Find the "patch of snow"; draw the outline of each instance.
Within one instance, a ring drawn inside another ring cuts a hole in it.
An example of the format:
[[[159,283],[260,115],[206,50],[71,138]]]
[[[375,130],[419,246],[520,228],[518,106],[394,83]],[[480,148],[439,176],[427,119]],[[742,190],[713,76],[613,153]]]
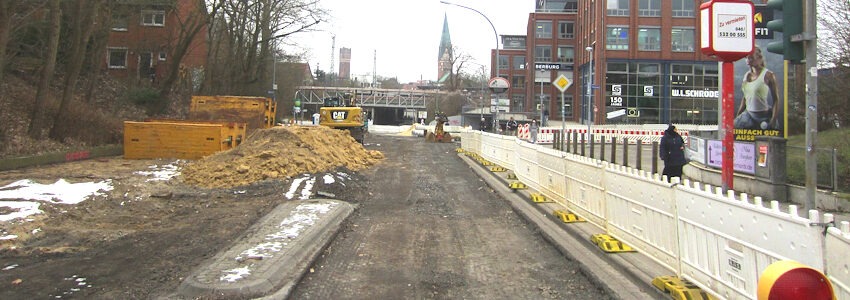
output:
[[[220,281],[235,282],[241,279],[246,277],[251,274],[250,265],[246,266],[222,271],[226,274],[220,277]]]
[[[13,212],[6,214],[0,215],[0,221],[8,221],[20,218],[25,218],[29,216],[34,214],[38,214],[44,212],[39,209],[41,203],[29,201],[0,201],[0,207],[6,207],[11,208]]]
[[[300,200],[307,200],[312,194],[312,189],[315,183],[316,179],[312,177],[310,179],[306,181],[304,187],[301,191],[301,195]]]
[[[154,177],[146,180],[147,182],[152,181],[166,181],[172,178],[180,175],[180,167],[178,166],[180,159],[171,163],[164,165],[160,166],[156,165],[149,166],[150,171],[138,171],[133,173],[135,174]]]
[[[241,262],[249,259],[266,258],[274,257],[277,253],[285,250],[286,241],[297,237],[308,228],[314,224],[322,214],[326,214],[338,204],[336,203],[305,203],[299,205],[291,212],[289,216],[278,225],[278,231],[265,236],[265,241],[240,253],[235,259]],[[251,274],[251,267],[255,266],[251,264],[246,266],[222,271],[225,274],[220,277],[221,281],[235,282]]]
[[[23,179],[0,188],[0,199],[18,199],[44,201],[67,204],[76,204],[83,201],[89,197],[103,195],[102,191],[109,191],[113,189],[111,179],[98,182],[92,182],[70,183],[63,179],[57,180],[54,184],[46,185],[40,184],[28,179]]]
[[[335,178],[330,174],[326,174],[323,176],[324,184],[331,184],[335,182]]]

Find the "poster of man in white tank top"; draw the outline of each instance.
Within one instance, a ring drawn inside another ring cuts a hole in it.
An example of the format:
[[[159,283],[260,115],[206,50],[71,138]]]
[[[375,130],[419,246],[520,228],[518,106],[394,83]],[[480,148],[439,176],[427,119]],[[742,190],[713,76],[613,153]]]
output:
[[[785,110],[784,79],[785,75],[783,56],[767,52],[767,44],[774,41],[781,41],[783,34],[779,32],[774,32],[766,27],[767,22],[774,18],[774,10],[766,7],[763,1],[755,0],[754,20],[755,32],[755,49],[753,53],[745,58],[735,62],[735,116],[734,123],[736,141],[754,141],[756,136],[763,136],[786,137]]]

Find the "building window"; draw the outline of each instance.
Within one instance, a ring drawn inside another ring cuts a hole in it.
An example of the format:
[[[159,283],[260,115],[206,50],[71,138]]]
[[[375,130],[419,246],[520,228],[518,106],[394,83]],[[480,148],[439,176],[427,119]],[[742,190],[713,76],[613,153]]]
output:
[[[629,0],[607,0],[607,16],[629,16]]]
[[[153,10],[142,10],[141,15],[141,25],[146,26],[164,26],[165,11]]]
[[[112,20],[111,29],[114,31],[127,31],[128,29],[128,18],[127,14],[117,13],[117,12],[112,14]]]
[[[558,49],[558,62],[561,63],[573,63],[574,61],[574,48],[572,47],[559,46]]]
[[[509,60],[509,56],[500,54],[499,57],[499,70],[508,70],[510,66]]]
[[[161,61],[165,61],[167,57],[167,54],[164,52],[160,52],[159,55],[158,60]]]
[[[513,59],[514,70],[524,70],[526,67],[526,60],[525,56],[514,56]]]
[[[524,89],[525,87],[525,76],[523,75],[514,75],[512,78],[511,88],[516,89]]]
[[[544,46],[536,46],[535,49],[535,62],[551,62],[552,52],[551,46],[546,45]]]
[[[660,28],[640,28],[638,34],[638,50],[645,51],[660,51]]]
[[[536,21],[536,25],[535,34],[536,38],[552,38],[552,21]]]
[[[576,13],[578,10],[578,0],[548,0],[546,1],[537,1],[536,11],[539,12],[555,13],[559,12]]]
[[[523,94],[512,94],[511,97],[511,110],[515,112],[520,112],[524,111],[525,95]]]
[[[672,28],[671,34],[672,52],[694,52],[694,45],[695,41],[694,36],[695,32],[693,28]]]
[[[629,39],[628,32],[628,27],[624,26],[609,26],[605,29],[607,30],[606,37],[606,50],[628,50]]]
[[[640,0],[639,5],[639,16],[646,17],[661,17],[661,0]]]
[[[690,0],[672,0],[672,17],[694,17],[695,11],[694,1]]]
[[[574,22],[570,22],[560,21],[559,24],[559,38],[562,39],[573,39],[574,37]]]
[[[108,67],[111,69],[127,69],[127,58],[128,48],[108,48],[107,58],[108,62]]]

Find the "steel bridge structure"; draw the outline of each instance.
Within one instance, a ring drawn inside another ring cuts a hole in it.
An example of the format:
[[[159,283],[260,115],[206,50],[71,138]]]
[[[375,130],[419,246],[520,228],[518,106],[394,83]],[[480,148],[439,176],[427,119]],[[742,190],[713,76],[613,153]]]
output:
[[[425,109],[427,104],[435,101],[439,98],[448,96],[444,92],[428,90],[377,89],[373,88],[331,87],[300,86],[296,88],[295,99],[300,100],[302,105],[322,105],[325,98],[332,97],[341,97],[347,94],[353,96],[358,106],[372,108],[395,108],[420,110]]]

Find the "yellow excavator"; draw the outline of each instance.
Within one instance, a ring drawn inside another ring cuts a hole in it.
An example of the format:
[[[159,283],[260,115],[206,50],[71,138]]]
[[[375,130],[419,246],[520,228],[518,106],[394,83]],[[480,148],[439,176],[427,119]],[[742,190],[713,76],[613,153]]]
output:
[[[342,97],[331,97],[323,99],[323,106],[319,109],[320,116],[319,123],[320,125],[342,130],[347,130],[356,141],[362,144],[367,130],[366,124],[363,115],[362,108],[357,106],[352,96],[347,94]]]
[[[435,128],[433,132],[429,132],[426,136],[426,141],[431,142],[452,142],[452,137],[450,133],[444,131],[444,124],[448,122],[448,118],[445,114],[440,112],[435,112]]]

